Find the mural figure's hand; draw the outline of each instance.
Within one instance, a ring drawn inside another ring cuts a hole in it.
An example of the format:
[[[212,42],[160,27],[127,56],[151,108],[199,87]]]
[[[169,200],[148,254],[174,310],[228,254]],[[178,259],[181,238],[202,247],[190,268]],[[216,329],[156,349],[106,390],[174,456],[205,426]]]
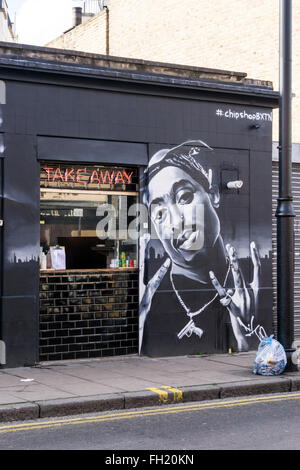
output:
[[[171,261],[169,258],[165,261],[152,278],[146,285],[143,283],[144,275],[145,262],[145,258],[142,258],[140,265],[140,299],[139,330],[139,352],[141,351],[142,341],[143,337],[144,325],[147,315],[151,307],[153,297],[161,282],[170,267]],[[140,238],[140,253],[146,254],[146,246],[150,239],[150,235],[148,234]]]
[[[248,344],[242,330],[243,325],[245,331],[250,331],[252,328],[251,324],[253,319],[256,315],[257,300],[259,287],[260,270],[261,266],[258,252],[255,243],[251,241],[250,250],[253,267],[253,280],[250,284],[253,293],[252,300],[243,275],[239,267],[237,255],[235,248],[229,244],[225,246],[229,257],[234,284],[234,290],[230,289],[226,291],[219,282],[212,271],[210,273],[211,280],[220,297],[220,303],[228,309],[234,334],[237,341],[239,350],[248,350]]]

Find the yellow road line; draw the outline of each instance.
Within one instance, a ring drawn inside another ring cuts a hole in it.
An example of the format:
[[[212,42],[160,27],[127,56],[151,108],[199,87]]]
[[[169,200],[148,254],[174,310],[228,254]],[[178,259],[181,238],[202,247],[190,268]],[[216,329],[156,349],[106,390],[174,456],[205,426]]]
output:
[[[166,414],[174,414],[192,411],[214,409],[249,405],[283,401],[296,399],[300,399],[300,393],[275,396],[267,396],[243,399],[231,401],[223,401],[219,403],[208,403],[193,405],[178,406],[171,408],[165,408],[146,410],[142,411],[120,412],[112,414],[105,414],[101,416],[84,417],[76,418],[69,418],[44,422],[6,425],[7,426],[0,426],[0,434],[12,432],[34,430],[74,424],[84,424],[100,422],[106,422],[124,419],[131,419],[140,417],[161,415]]]
[[[153,391],[159,395],[159,403],[167,404],[169,399],[168,390],[173,392],[173,402],[176,403],[182,401],[183,396],[183,392],[181,390],[174,388],[170,386],[161,386],[161,388],[148,388],[147,390]],[[161,390],[161,389],[165,389],[166,390]]]
[[[251,398],[236,399],[232,401],[227,400],[227,401],[218,402],[210,403],[212,402],[206,403],[188,404],[175,407],[178,411],[182,410],[184,411],[188,409],[192,410],[197,409],[205,408],[209,406],[219,407],[221,406],[228,405],[247,404],[263,402],[271,400],[283,400],[295,398],[300,398],[300,393],[292,393],[294,394],[284,395],[286,394],[278,395],[266,396]],[[141,415],[141,413],[154,414],[159,411],[160,412],[162,411],[161,408],[157,409],[158,408],[141,411],[123,411],[116,413],[107,414],[103,415],[103,418],[108,418],[117,416],[130,415]],[[84,418],[80,417],[78,418],[68,418],[68,422],[75,422],[79,420],[85,419],[87,420],[96,418],[94,417],[88,417]],[[24,424],[15,424],[13,425],[0,426],[0,430],[11,427],[12,426],[16,427],[20,426],[24,426]],[[38,423],[26,423],[26,426],[36,426]],[[46,421],[48,422],[43,422],[43,424],[53,424],[54,421]],[[63,422],[67,419],[65,418],[54,422]],[[164,410],[168,410],[172,408],[168,408]],[[99,416],[95,417],[99,419]]]
[[[178,402],[182,401],[183,397],[183,392],[181,390],[174,388],[170,386],[162,386],[162,388],[172,391],[174,394],[174,402]]]
[[[156,388],[152,387],[154,388],[148,388],[148,390],[152,391],[158,394],[159,396],[159,402],[162,403],[167,404],[168,400],[168,393],[167,391]]]

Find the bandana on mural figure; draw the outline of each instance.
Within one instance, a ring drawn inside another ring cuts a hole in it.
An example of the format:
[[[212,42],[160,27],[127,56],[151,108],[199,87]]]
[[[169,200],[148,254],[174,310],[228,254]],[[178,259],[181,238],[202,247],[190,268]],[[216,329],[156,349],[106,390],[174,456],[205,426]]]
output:
[[[140,297],[139,338],[140,352],[152,355],[164,354],[169,355],[186,354],[201,350],[202,337],[211,333],[212,339],[218,335],[224,335],[224,325],[230,325],[238,352],[249,350],[249,338],[256,338],[257,344],[266,334],[264,327],[260,322],[258,308],[258,297],[260,284],[261,264],[257,247],[254,241],[248,242],[252,267],[251,282],[247,283],[240,265],[236,249],[229,240],[224,241],[221,232],[221,222],[217,211],[220,204],[220,185],[214,181],[214,169],[218,163],[214,159],[214,150],[201,140],[185,142],[173,148],[160,150],[153,155],[144,174],[142,182],[142,198],[148,209],[152,230],[140,238]],[[160,267],[153,272],[153,265],[160,261]],[[210,332],[215,324],[219,332]]]

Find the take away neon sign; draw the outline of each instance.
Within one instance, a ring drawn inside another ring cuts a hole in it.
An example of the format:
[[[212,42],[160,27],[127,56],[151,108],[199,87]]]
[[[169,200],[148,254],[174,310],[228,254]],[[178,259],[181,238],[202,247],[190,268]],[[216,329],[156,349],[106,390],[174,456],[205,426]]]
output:
[[[63,170],[58,167],[45,167],[42,169],[46,172],[48,183],[55,183],[59,182],[64,183],[79,183],[102,184],[111,184],[109,185],[118,184],[127,185],[132,184],[133,171],[117,170],[102,170],[86,168],[67,168]]]

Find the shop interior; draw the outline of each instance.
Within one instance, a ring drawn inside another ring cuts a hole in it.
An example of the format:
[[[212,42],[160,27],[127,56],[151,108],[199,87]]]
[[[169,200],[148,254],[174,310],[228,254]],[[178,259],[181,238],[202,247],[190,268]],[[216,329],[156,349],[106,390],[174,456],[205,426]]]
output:
[[[137,235],[127,228],[133,227],[137,220],[137,214],[133,212],[138,200],[138,192],[71,189],[41,187],[40,206],[40,270],[72,270],[137,268],[138,245]]]

